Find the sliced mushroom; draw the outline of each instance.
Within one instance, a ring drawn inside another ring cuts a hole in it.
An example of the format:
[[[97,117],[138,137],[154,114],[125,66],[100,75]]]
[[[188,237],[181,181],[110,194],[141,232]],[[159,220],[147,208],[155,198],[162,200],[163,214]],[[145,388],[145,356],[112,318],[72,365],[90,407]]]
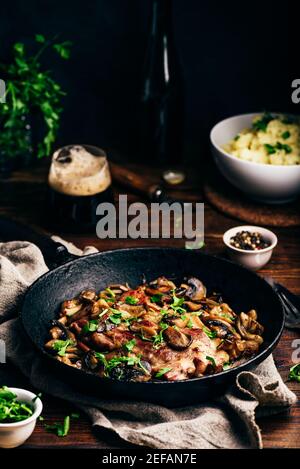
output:
[[[92,290],[85,290],[81,292],[80,297],[81,299],[85,301],[90,302],[94,301],[96,298],[96,292]]]
[[[90,340],[92,344],[96,349],[101,351],[105,351],[109,350],[110,351],[115,349],[116,345],[113,340],[103,333],[101,333],[95,332],[91,334],[90,339]]]
[[[158,329],[158,325],[155,323],[151,321],[147,320],[143,320],[139,322],[135,321],[130,324],[130,330],[137,333],[141,334],[143,337],[147,338],[151,338],[157,334]]]
[[[82,302],[77,298],[76,298],[72,300],[66,300],[66,301],[62,303],[61,312],[61,314],[70,317],[77,313],[83,306]]]
[[[175,290],[176,286],[172,281],[162,276],[153,281],[149,283],[150,288],[154,287],[155,288],[161,293],[166,293],[172,291],[170,290]]]
[[[222,319],[221,319],[216,316],[206,316],[208,317],[203,316],[203,318],[201,318],[205,325],[207,325],[212,331],[216,332],[217,337],[223,339],[230,341],[234,338],[238,338],[240,337],[232,326],[227,322]]]
[[[264,333],[263,332],[263,326],[260,325],[256,320],[252,319],[247,314],[243,313],[241,313],[238,318],[236,322],[237,329],[241,335],[243,339],[254,341],[258,343],[259,345],[263,343],[263,339],[260,334]]]
[[[54,319],[51,323],[52,327],[53,326],[50,330],[50,334],[53,339],[57,339],[66,340],[69,336],[69,332],[68,330],[62,322],[55,320]]]
[[[197,303],[195,303],[191,301],[186,301],[184,302],[184,306],[186,306],[189,311],[194,311],[192,312],[199,311],[202,307],[202,305]]]
[[[206,289],[206,288],[200,280],[195,277],[190,277],[187,281],[187,283],[189,287],[186,292],[185,295],[187,298],[193,301],[199,301],[203,299],[206,295],[207,290]]]
[[[236,349],[237,349],[239,353],[238,355],[242,354],[240,353],[247,354],[253,354],[257,352],[260,344],[255,340],[238,340],[235,345],[236,345]]]
[[[87,369],[93,370],[93,371],[97,369],[100,365],[100,364],[93,351],[88,351],[84,358],[84,363]]]
[[[186,334],[178,330],[173,327],[168,327],[163,333],[164,338],[168,345],[175,350],[183,350],[189,347],[191,344],[193,340],[191,336],[192,335]]]
[[[129,313],[130,315],[138,317],[142,315],[145,311],[144,306],[142,305],[132,305],[121,303],[123,304],[117,304],[117,309],[121,310],[120,311]]]

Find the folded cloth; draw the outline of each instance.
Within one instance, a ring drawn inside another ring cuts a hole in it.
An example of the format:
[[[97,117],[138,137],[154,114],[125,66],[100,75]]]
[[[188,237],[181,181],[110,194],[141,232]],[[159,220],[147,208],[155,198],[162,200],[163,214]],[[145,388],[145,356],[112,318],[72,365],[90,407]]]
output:
[[[262,448],[261,433],[255,418],[261,414],[267,415],[283,411],[296,402],[296,397],[285,385],[276,369],[272,356],[268,358],[252,372],[241,372],[237,377],[236,382],[224,396],[211,402],[180,408],[172,409],[150,403],[106,400],[81,393],[46,368],[44,360],[34,349],[22,330],[22,326],[18,318],[12,318],[12,314],[17,314],[23,295],[30,284],[47,270],[42,254],[37,247],[27,242],[19,242],[0,243],[0,339],[4,340],[8,359],[25,374],[35,388],[52,395],[66,400],[76,405],[90,417],[92,424],[112,432],[127,442],[137,445],[161,449],[234,448]],[[72,245],[65,243],[69,250],[82,255],[88,252],[95,252],[95,248],[90,248],[84,252],[80,251]],[[5,372],[1,374],[1,368],[6,366],[0,364],[0,385],[5,384]]]

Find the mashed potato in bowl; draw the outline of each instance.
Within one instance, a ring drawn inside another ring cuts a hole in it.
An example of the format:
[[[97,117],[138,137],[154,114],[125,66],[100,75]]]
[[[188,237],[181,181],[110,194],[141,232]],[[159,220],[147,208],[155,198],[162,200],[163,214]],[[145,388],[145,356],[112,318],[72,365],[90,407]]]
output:
[[[223,150],[239,159],[251,162],[273,165],[300,165],[300,122],[283,115],[274,115],[267,113],[253,118],[251,128],[244,129],[237,134],[232,140],[222,146]]]

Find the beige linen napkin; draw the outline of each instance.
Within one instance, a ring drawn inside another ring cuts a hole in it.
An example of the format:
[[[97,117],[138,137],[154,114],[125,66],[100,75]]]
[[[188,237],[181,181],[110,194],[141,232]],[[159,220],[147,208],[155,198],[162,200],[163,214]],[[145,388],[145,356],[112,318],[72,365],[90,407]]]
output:
[[[18,311],[25,291],[34,280],[48,270],[41,253],[37,247],[27,242],[0,243],[0,339],[5,341],[8,359],[28,377],[33,386],[44,392],[67,400],[86,412],[94,425],[110,431],[124,440],[137,445],[161,449],[234,448],[262,448],[261,432],[256,422],[256,416],[267,415],[284,411],[296,401],[296,397],[285,385],[276,369],[272,356],[259,365],[254,372],[242,372],[237,376],[236,382],[226,394],[215,401],[177,409],[171,409],[157,405],[139,402],[117,401],[104,400],[81,393],[48,370],[44,359],[36,352],[23,332],[19,319],[12,318]],[[83,252],[68,243],[65,243],[71,252],[83,255],[91,252],[95,252],[95,248],[88,248]],[[7,365],[0,365],[0,385],[5,384],[5,376]]]

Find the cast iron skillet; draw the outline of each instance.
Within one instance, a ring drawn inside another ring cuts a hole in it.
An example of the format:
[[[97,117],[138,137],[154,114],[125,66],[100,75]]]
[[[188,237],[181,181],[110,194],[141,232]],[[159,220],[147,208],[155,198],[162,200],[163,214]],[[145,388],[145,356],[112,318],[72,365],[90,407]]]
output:
[[[270,355],[280,338],[284,324],[284,315],[280,301],[270,286],[259,276],[229,261],[195,251],[171,248],[133,248],[102,252],[75,259],[69,255],[63,246],[44,237],[34,240],[42,249],[50,265],[66,262],[38,279],[28,290],[22,307],[21,318],[26,332],[39,351],[45,358],[45,366],[54,367],[64,380],[68,380],[74,386],[79,387],[87,393],[96,394],[105,398],[139,400],[174,406],[190,404],[206,400],[214,395],[223,393],[228,385],[232,384],[239,372],[253,368]],[[44,345],[51,320],[57,317],[61,302],[76,295],[85,288],[101,290],[111,283],[128,283],[133,287],[140,284],[144,274],[149,281],[163,275],[177,282],[190,275],[195,276],[202,280],[209,290],[221,291],[225,299],[236,311],[247,311],[251,308],[257,309],[260,323],[265,327],[264,342],[258,354],[246,362],[232,369],[213,375],[183,381],[171,382],[158,381],[135,383],[102,378],[87,372],[67,366],[48,355],[44,350]],[[0,222],[0,236],[2,231]]]

